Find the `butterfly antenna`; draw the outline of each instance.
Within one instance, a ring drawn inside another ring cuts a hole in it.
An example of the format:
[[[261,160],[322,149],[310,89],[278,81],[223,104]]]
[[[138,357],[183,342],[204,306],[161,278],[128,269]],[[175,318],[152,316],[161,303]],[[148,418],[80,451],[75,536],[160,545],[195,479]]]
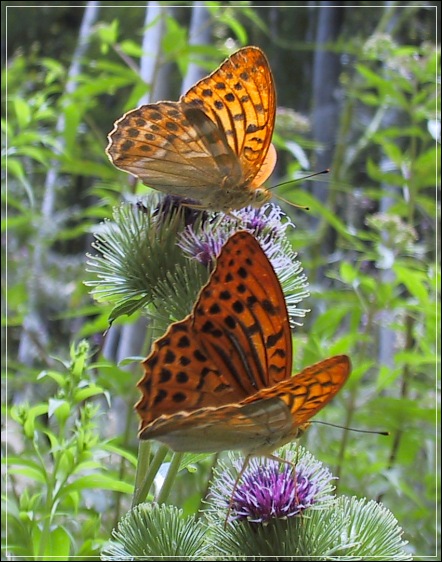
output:
[[[350,431],[361,433],[380,435],[386,436],[390,435],[390,432],[386,431],[366,430],[362,429],[350,428],[331,423],[322,421],[311,420],[310,423],[313,423],[325,425],[347,430]]]
[[[289,180],[275,185],[269,188],[269,190],[275,189],[275,188],[290,184],[307,179],[320,175],[329,173],[331,169],[327,168],[319,172],[316,172],[312,174],[296,179]],[[280,196],[275,194],[276,198],[294,207],[302,209],[308,211],[309,207],[301,205],[296,204]]]
[[[315,177],[319,175],[327,174],[331,171],[330,170],[329,168],[324,169],[324,170],[307,175],[300,178],[288,180],[284,182],[277,184],[276,185],[269,188],[270,190],[282,186],[294,183]]]
[[[304,206],[302,205],[296,204],[284,198],[279,195],[274,194],[273,196],[277,199],[278,199],[291,206],[297,208],[307,211],[311,210],[310,209],[308,206]],[[288,183],[290,182],[286,182],[284,183]],[[282,185],[284,184],[279,184]],[[273,186],[276,187],[278,186]]]

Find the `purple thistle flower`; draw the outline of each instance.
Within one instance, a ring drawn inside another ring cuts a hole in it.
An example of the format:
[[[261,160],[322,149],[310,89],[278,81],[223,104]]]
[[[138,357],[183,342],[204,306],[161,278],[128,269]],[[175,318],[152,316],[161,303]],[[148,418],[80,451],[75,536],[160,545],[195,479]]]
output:
[[[241,227],[252,232],[258,237],[264,234],[276,237],[283,235],[289,226],[294,227],[293,223],[288,220],[283,221],[282,219],[287,217],[279,207],[270,203],[258,208],[249,206],[232,212],[228,217],[234,224],[240,222]]]
[[[284,237],[286,229],[295,225],[286,217],[280,208],[272,204],[268,204],[259,208],[249,207],[233,212],[229,215],[217,215],[221,217],[205,221],[202,227],[195,230],[192,224],[188,225],[184,232],[180,234],[178,244],[184,251],[206,265],[213,263],[222,246],[232,234],[238,230],[246,230],[255,235],[262,245],[265,253],[273,254],[273,259],[277,260],[277,254],[283,254],[281,238]],[[281,268],[285,268],[288,263],[280,264]],[[278,270],[278,264],[274,263],[274,267]],[[272,259],[272,255],[268,258]]]
[[[223,213],[214,213],[193,209],[191,201],[182,202],[173,197],[153,195],[133,205],[122,205],[114,210],[114,220],[104,222],[96,232],[93,247],[97,255],[89,255],[88,268],[96,277],[87,283],[96,299],[113,303],[114,307],[110,317],[112,321],[122,314],[131,314],[138,309],[144,309],[149,315],[166,320],[182,318],[189,313],[191,304],[206,280],[224,243],[237,231],[246,229],[256,237],[270,260],[280,280],[286,300],[291,326],[299,325],[297,319],[305,317],[307,310],[299,307],[299,303],[308,296],[307,279],[297,258],[286,232],[293,224],[280,208],[270,203],[258,209],[249,207],[228,215]],[[204,264],[206,271],[198,264]]]
[[[193,257],[205,266],[209,267],[213,266],[216,258],[219,254],[223,245],[227,240],[228,236],[226,237],[224,232],[214,229],[210,226],[203,225],[198,233],[189,225],[184,232],[180,234],[178,245],[184,252]]]
[[[313,504],[316,488],[300,471],[294,471],[292,466],[284,465],[281,470],[276,464],[259,466],[254,470],[247,473],[233,494],[232,503],[232,511],[237,519],[247,519],[252,522],[263,522],[275,518],[284,518],[296,515]]]
[[[333,486],[331,484],[332,476],[328,469],[304,450],[298,449],[298,460],[294,459],[290,452],[283,458],[292,464],[277,461],[270,459],[252,458],[239,482],[235,485],[237,476],[236,472],[241,469],[241,461],[237,458],[230,469],[223,467],[223,472],[219,471],[212,487],[211,496],[216,507],[230,510],[230,518],[234,520],[246,520],[253,523],[266,523],[274,519],[285,519],[296,516],[308,508],[312,508],[332,499]]]

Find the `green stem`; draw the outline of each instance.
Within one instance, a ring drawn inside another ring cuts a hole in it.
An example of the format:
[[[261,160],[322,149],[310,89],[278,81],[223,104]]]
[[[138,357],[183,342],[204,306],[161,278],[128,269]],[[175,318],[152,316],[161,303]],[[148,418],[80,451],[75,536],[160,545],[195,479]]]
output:
[[[349,438],[349,432],[347,429],[343,434],[340,444],[339,451],[337,457],[337,465],[334,471],[339,483],[342,476],[342,472],[345,465],[345,454],[347,449]],[[350,428],[355,411],[358,393],[360,392],[360,387],[355,385],[351,390],[347,408],[346,409],[346,418],[344,423],[344,427]],[[367,307],[363,300],[362,295],[360,296],[363,308],[367,311],[367,321],[364,334],[370,334],[373,329],[375,311]],[[357,351],[357,357],[365,357],[368,352],[367,348],[368,344],[366,339],[363,337]],[[338,483],[336,486],[336,492],[338,489]]]
[[[51,484],[48,479],[46,483],[46,493],[45,512],[45,516],[39,544],[38,553],[36,560],[44,560],[46,556],[44,556],[49,539],[52,519],[53,512],[52,508],[53,502],[52,494],[53,490],[52,482]]]
[[[157,473],[167,454],[168,450],[167,446],[161,444],[149,465],[150,447],[150,441],[140,441],[139,448],[138,462],[136,479],[134,495],[132,505],[134,507],[146,500],[148,494]]]
[[[129,447],[130,438],[132,433],[132,421],[134,410],[130,408],[128,408],[126,416],[124,432],[123,437],[123,442],[125,446]],[[115,492],[115,499],[114,520],[113,527],[116,527],[121,515],[121,505],[123,493],[119,492]],[[127,462],[125,458],[121,457],[119,469],[118,479],[121,481],[125,481],[125,477],[127,470]],[[146,447],[147,459],[150,452],[148,447]],[[137,476],[139,474],[137,470]],[[137,467],[139,466],[137,463]]]
[[[181,461],[183,457],[184,453],[174,453],[174,454],[165,479],[157,498],[158,505],[165,502],[169,494],[178,472],[180,467]]]
[[[53,514],[52,505],[53,507],[53,493],[57,463],[57,456],[54,460],[54,466],[52,473],[46,469],[48,464],[46,460],[46,463],[39,449],[37,438],[35,436],[33,442],[36,455],[42,467],[46,477],[46,497],[44,511],[44,520],[38,548],[38,553],[35,559],[38,560],[44,560],[44,556],[48,542],[51,526]]]

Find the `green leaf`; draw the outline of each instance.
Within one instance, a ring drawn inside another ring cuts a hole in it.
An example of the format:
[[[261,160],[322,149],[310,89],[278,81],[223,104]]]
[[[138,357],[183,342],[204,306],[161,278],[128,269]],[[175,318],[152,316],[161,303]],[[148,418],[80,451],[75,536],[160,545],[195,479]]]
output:
[[[334,211],[327,206],[323,204],[311,194],[305,191],[298,191],[296,194],[296,204],[307,206],[313,216],[319,216],[329,224],[341,235],[350,242],[355,245],[357,244],[357,237],[350,233],[347,227]]]
[[[140,297],[142,298],[126,300],[115,306],[112,310],[109,316],[109,324],[111,324],[119,317],[123,315],[130,316],[140,309],[148,304],[146,297]]]
[[[409,268],[396,264],[393,267],[399,282],[406,286],[410,294],[417,298],[422,303],[429,303],[429,280],[427,275],[425,272],[413,270]]]
[[[121,51],[127,55],[132,57],[141,58],[142,54],[143,54],[142,49],[139,43],[129,39],[121,42],[119,46],[120,46]]]
[[[55,81],[64,78],[66,71],[66,66],[60,62],[51,58],[48,57],[41,59],[41,65],[46,68],[47,71],[45,79],[45,84],[48,85]]]
[[[131,365],[134,363],[139,363],[145,359],[145,356],[131,356],[125,358],[118,362],[118,367],[122,367],[124,366]]]
[[[230,29],[240,44],[247,44],[248,39],[246,30],[235,12],[230,10],[226,10],[220,9],[218,16],[219,20],[226,24]]]
[[[7,163],[7,171],[18,179],[24,187],[27,194],[30,205],[34,207],[35,203],[32,185],[28,181],[22,164],[20,160],[8,156]]]
[[[166,23],[166,29],[162,39],[162,46],[165,53],[169,54],[181,51],[181,50],[186,48],[187,44],[187,31],[184,27],[180,25],[176,19],[169,17],[167,17],[165,21]]]
[[[79,389],[74,392],[74,401],[77,403],[81,402],[93,396],[96,396],[104,393],[104,389],[101,387],[92,385],[86,388]]]
[[[61,561],[65,560],[69,560],[71,541],[69,534],[64,527],[58,527],[54,529],[51,529],[49,542],[45,552],[46,556],[50,556],[53,560],[55,559]]]
[[[71,409],[71,405],[66,400],[54,398],[49,398],[48,405],[48,417],[51,418],[55,413],[59,422],[62,423],[67,420],[70,414]]]
[[[63,495],[70,493],[73,491],[80,491],[86,489],[105,489],[129,494],[133,494],[134,489],[132,485],[118,480],[118,479],[101,474],[91,474],[91,475],[80,477],[73,482],[65,486],[62,491]]]
[[[88,461],[81,462],[75,466],[75,467],[72,472],[73,475],[78,474],[82,472],[97,470],[102,468],[102,466],[100,462],[92,460],[88,460]]]
[[[179,470],[187,469],[190,473],[195,471],[195,465],[199,463],[200,461],[204,461],[214,456],[212,454],[202,453],[204,454],[186,453],[181,460]]]
[[[18,474],[26,477],[36,482],[43,484],[47,484],[47,476],[40,468],[36,469],[37,468],[27,467],[11,467],[8,472],[11,474]]]
[[[340,265],[340,276],[343,282],[351,286],[352,286],[355,281],[358,277],[359,272],[353,265],[346,261],[343,261]]]
[[[31,439],[34,438],[35,430],[35,419],[40,416],[46,414],[48,411],[48,404],[39,404],[32,407],[28,410],[27,416],[25,422],[23,426],[24,431],[27,437]]]
[[[29,104],[23,99],[19,97],[13,99],[14,108],[19,127],[23,129],[27,127],[31,120],[31,112]]]
[[[106,45],[113,45],[117,42],[118,38],[119,30],[119,19],[115,19],[110,23],[101,23],[97,28],[98,36],[102,42]]]
[[[47,149],[39,147],[29,146],[19,147],[15,153],[22,156],[26,156],[38,162],[46,167],[50,161],[52,157],[52,153]]]
[[[64,128],[63,133],[65,141],[65,154],[73,154],[75,149],[77,133],[81,121],[83,117],[83,112],[80,105],[78,101],[65,105],[63,109],[64,113]]]
[[[318,318],[315,323],[315,335],[320,338],[331,338],[337,331],[339,326],[343,319],[348,313],[346,307],[339,307],[330,307],[327,311],[322,314]]]
[[[137,456],[132,453],[126,449],[118,446],[110,442],[103,445],[103,449],[113,454],[115,454],[127,460],[136,468],[137,462]]]
[[[38,462],[23,456],[8,456],[7,458],[3,458],[2,461],[3,463],[7,463],[8,466],[16,466],[14,465],[20,466],[27,467],[33,470],[38,471],[44,476],[46,475],[44,468]]]
[[[57,384],[60,388],[64,387],[66,383],[66,377],[58,372],[50,370],[44,370],[37,376],[37,380],[41,380],[46,377],[52,378]]]

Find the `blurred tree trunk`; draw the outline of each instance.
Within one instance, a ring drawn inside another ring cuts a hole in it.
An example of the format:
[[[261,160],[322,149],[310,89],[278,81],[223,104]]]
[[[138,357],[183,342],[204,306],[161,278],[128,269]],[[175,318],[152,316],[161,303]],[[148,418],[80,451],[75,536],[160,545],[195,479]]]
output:
[[[168,11],[167,7],[162,7],[160,2],[149,2],[145,14],[144,29],[145,29],[142,40],[142,56],[140,62],[140,75],[143,80],[149,87],[148,91],[139,101],[140,105],[151,103],[159,99],[163,99],[163,85],[168,80],[162,80],[161,48],[165,27],[164,19]],[[156,21],[155,25],[152,24]]]
[[[161,47],[165,30],[164,19],[167,14],[167,7],[161,6],[160,2],[152,1],[146,6],[144,26],[144,32],[142,40],[142,56],[140,62],[140,74],[147,86],[146,94],[139,101],[140,105],[151,103],[157,99],[162,99],[162,95],[167,87],[167,79],[164,75],[164,69],[161,63]],[[103,356],[118,363],[125,358],[143,354],[146,330],[146,319],[142,317],[135,322],[131,322],[122,326],[114,325],[108,331],[103,347]],[[133,371],[139,371],[137,363],[123,367],[124,370]],[[124,399],[119,406],[124,407],[125,401]],[[126,420],[123,415],[120,420]]]
[[[56,207],[57,188],[60,178],[60,162],[54,159],[46,177],[39,223],[35,233],[33,254],[28,283],[28,311],[23,321],[18,354],[19,361],[31,366],[37,358],[46,362],[50,361],[46,351],[46,347],[49,337],[48,318],[48,308],[46,302],[45,291],[41,290],[40,284],[45,278],[44,273],[47,267],[47,255],[48,249],[56,237],[53,218]],[[76,48],[72,57],[72,62],[67,75],[65,94],[72,95],[77,87],[77,79],[81,71],[82,60],[89,45],[91,33],[99,12],[99,2],[88,2],[85,8]],[[61,112],[56,125],[56,131],[59,137],[59,150],[63,152],[64,144],[63,134],[65,126],[65,116]]]
[[[338,94],[339,82],[339,77],[341,69],[339,53],[333,52],[329,47],[335,43],[339,36],[343,22],[344,10],[341,6],[331,6],[326,2],[320,2],[317,10],[318,16],[313,67],[313,74],[312,97],[313,102],[312,113],[312,139],[320,145],[315,152],[314,170],[319,171],[330,167],[335,147],[340,111]],[[309,184],[315,197],[322,203],[326,202],[329,195],[326,183],[318,181]],[[326,254],[332,251],[333,237],[326,237],[327,243],[323,249]],[[319,219],[312,217],[311,222],[313,227],[317,226]]]
[[[145,30],[142,41],[143,51],[140,67],[141,78],[151,87],[144,97],[140,100],[140,104],[152,103],[159,99],[168,99],[170,81],[168,78],[171,68],[169,63],[164,64],[162,60],[161,45],[165,30],[164,19],[168,12],[168,8],[159,2],[148,2],[144,26]],[[146,319],[142,316],[138,321],[127,324],[121,327],[113,326],[110,330],[103,349],[104,356],[117,362],[127,357],[148,353],[148,349],[144,350],[146,330]],[[209,43],[211,39],[210,15],[202,2],[195,2],[193,6],[189,34],[189,45],[203,45]],[[187,74],[183,81],[182,91],[185,92],[194,83],[205,74],[197,64],[189,64]],[[133,364],[125,369],[140,371],[137,364]],[[117,331],[119,336],[114,336]],[[156,21],[156,25],[151,24]]]
[[[189,45],[203,45],[210,44],[212,39],[212,34],[211,17],[206,7],[204,2],[194,2],[193,5],[189,31]],[[199,80],[207,73],[197,64],[191,62],[188,67],[186,75],[183,80],[181,92],[185,93]]]

